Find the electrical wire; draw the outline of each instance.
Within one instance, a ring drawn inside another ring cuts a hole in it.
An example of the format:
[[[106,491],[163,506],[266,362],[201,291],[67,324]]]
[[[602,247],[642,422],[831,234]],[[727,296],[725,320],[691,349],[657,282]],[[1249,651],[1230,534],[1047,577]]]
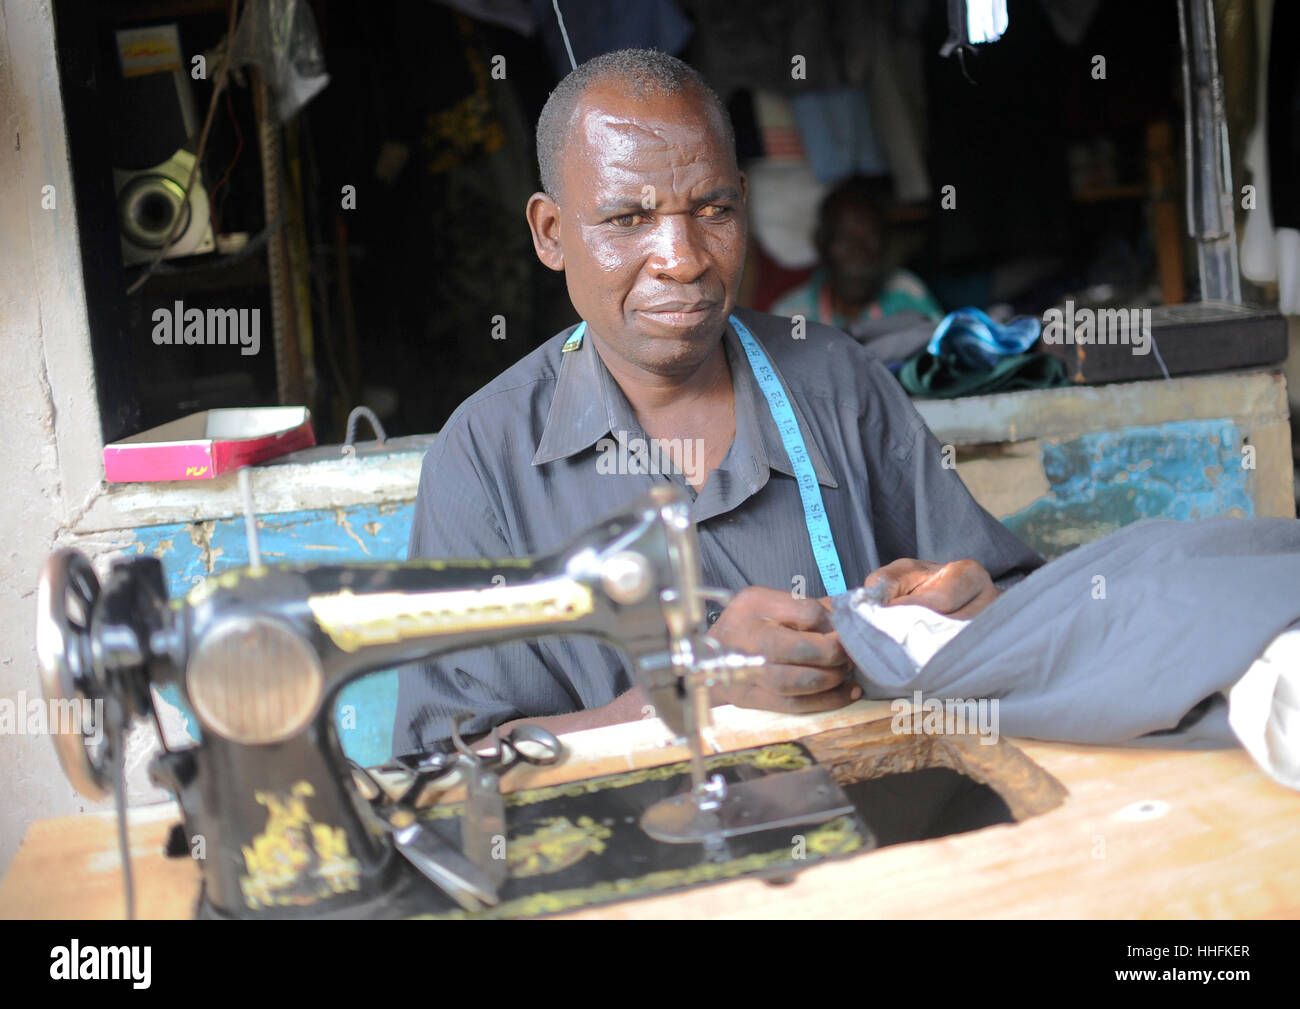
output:
[[[244,137],[235,114],[231,94],[231,90],[228,86],[225,90],[225,103],[229,119],[236,135],[237,141],[236,149],[227,168],[209,195],[210,214],[215,230],[220,232],[220,211],[217,206],[216,199],[217,194],[228,181],[242,153],[244,146]],[[223,195],[220,209],[224,209],[225,196]]]
[[[576,70],[577,66],[574,54],[560,9],[558,0],[552,0],[553,8],[557,19],[558,25],[572,69]]]
[[[113,731],[116,738],[112,744],[114,766],[118,841],[120,858],[123,870],[126,911],[127,920],[135,920],[135,893],[128,834],[125,761],[126,737],[123,714],[115,711],[112,723],[104,727],[106,732]]]

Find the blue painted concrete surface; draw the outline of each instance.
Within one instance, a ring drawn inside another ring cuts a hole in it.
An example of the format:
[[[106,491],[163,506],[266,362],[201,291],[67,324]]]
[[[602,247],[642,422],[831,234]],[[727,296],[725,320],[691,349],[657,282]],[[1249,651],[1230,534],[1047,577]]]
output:
[[[405,560],[414,504],[407,503],[282,513],[259,517],[259,543],[264,563],[336,563]],[[248,557],[243,518],[216,520],[206,545],[196,543],[189,524],[174,524],[136,529],[137,549],[161,558],[172,598],[184,595],[204,576],[247,565]],[[345,754],[367,767],[389,759],[397,690],[397,672],[388,670],[356,680],[341,691],[336,708],[336,720]],[[197,739],[200,728],[175,687],[169,687],[162,695],[185,714],[187,731]]]
[[[1002,522],[1049,558],[1136,521],[1153,518],[1187,520],[1225,515],[1249,518],[1255,511],[1241,432],[1231,420],[1179,421],[1157,426],[1136,426],[1043,443],[1042,464],[1051,492]]]

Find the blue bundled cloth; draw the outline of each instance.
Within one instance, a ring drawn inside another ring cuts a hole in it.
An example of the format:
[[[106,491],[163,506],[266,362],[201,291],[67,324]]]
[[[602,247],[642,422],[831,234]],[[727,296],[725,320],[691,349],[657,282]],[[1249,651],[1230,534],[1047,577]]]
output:
[[[926,349],[931,355],[953,359],[964,369],[974,372],[990,371],[1005,357],[1026,353],[1039,337],[1041,327],[1038,320],[1030,317],[1018,317],[1005,324],[999,324],[978,308],[967,307],[951,312],[941,320],[934,332]]]

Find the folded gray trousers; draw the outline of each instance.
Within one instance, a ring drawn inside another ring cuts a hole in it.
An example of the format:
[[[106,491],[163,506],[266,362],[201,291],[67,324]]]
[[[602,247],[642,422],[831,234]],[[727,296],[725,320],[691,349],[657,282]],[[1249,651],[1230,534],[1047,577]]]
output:
[[[1001,734],[1049,740],[1194,748],[1236,745],[1224,696],[1271,641],[1300,618],[1300,522],[1284,518],[1138,522],[1075,550],[1042,567],[1002,594],[919,669],[894,640],[854,611],[852,591],[834,598],[832,619],[868,699],[912,698],[916,691],[933,698],[997,699]]]

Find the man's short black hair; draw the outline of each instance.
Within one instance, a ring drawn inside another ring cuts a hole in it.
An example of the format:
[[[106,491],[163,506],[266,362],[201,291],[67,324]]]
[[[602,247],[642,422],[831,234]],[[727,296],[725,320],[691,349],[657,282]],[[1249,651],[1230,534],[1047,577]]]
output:
[[[559,198],[561,174],[559,155],[568,138],[579,101],[588,88],[596,83],[615,82],[627,93],[639,99],[647,95],[679,95],[693,89],[713,107],[727,147],[734,150],[734,132],[727,109],[697,71],[676,57],[656,50],[630,48],[605,53],[583,63],[564,77],[548,97],[537,123],[536,142],[542,189],[553,198]]]

